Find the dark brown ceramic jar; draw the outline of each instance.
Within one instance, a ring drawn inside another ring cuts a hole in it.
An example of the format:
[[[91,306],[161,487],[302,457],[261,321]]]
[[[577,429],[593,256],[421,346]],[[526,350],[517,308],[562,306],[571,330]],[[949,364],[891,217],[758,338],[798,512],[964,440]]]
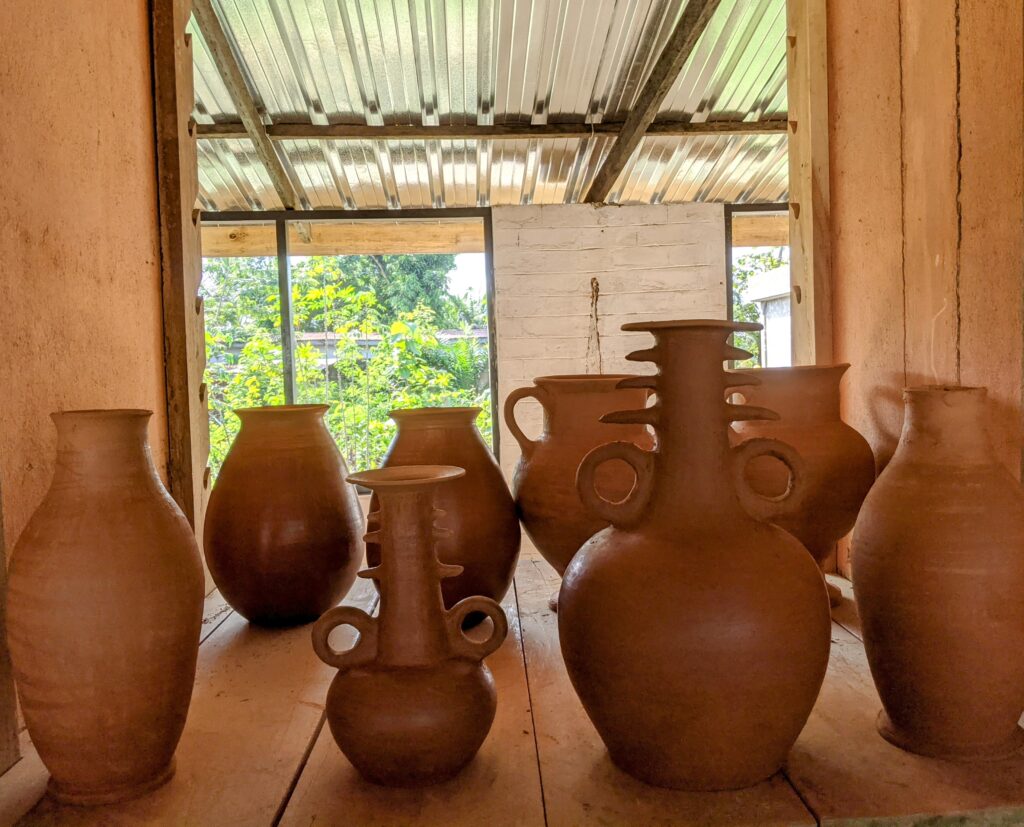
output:
[[[800,495],[802,464],[793,449],[775,440],[757,439],[731,449],[728,434],[729,421],[773,416],[770,410],[727,404],[722,391],[746,378],[724,374],[722,361],[747,355],[726,343],[732,331],[759,329],[759,325],[696,320],[629,324],[623,329],[651,331],[656,346],[628,357],[657,362],[659,375],[626,380],[623,385],[653,387],[659,402],[652,408],[607,414],[603,421],[653,425],[658,448],[647,452],[627,442],[609,443],[590,452],[579,468],[578,481],[583,504],[612,525],[585,542],[565,573],[559,597],[559,634],[568,676],[618,767],[650,784],[678,789],[719,790],[750,786],[777,772],[810,713],[825,674],[832,628],[824,581],[812,558],[794,537],[768,522]],[[750,489],[742,473],[749,460],[771,454],[789,466],[793,478],[783,496],[769,501]],[[595,469],[612,458],[632,464],[639,482],[627,499],[612,504],[594,490]]]
[[[500,602],[510,586],[519,554],[521,535],[514,502],[498,465],[474,424],[480,407],[424,408],[392,411],[391,416],[399,428],[382,463],[382,467],[448,464],[463,468],[466,475],[436,489],[434,505],[443,512],[436,524],[450,533],[437,540],[437,555],[443,563],[462,566],[462,574],[442,580],[442,591],[448,608],[467,597],[481,594]],[[373,567],[380,559],[379,547],[371,543],[367,547],[367,563]],[[376,503],[371,501],[371,510],[376,510]]]
[[[242,426],[222,466],[207,507],[203,547],[211,574],[226,602],[251,622],[268,625],[287,625],[311,622],[343,598],[350,588],[363,557],[362,515],[355,489],[345,481],[346,465],[323,420],[326,405],[294,405],[237,410]]]
[[[869,493],[856,524],[852,543],[854,586],[870,668],[883,705],[877,726],[885,739],[911,752],[952,760],[998,759],[1024,747],[1024,737],[1018,723],[1024,708],[1024,495],[1019,484],[997,460],[988,438],[985,388],[925,387],[905,389],[905,419],[897,451]]]
[[[595,447],[614,440],[627,441],[649,449],[654,443],[646,428],[639,424],[602,425],[601,415],[617,410],[644,407],[648,396],[647,388],[619,388],[619,382],[629,376],[610,374],[584,374],[537,377],[534,387],[516,389],[505,398],[504,419],[523,452],[514,472],[513,493],[527,534],[547,561],[561,574],[582,544],[609,523],[583,507],[575,486],[576,472],[582,459]],[[632,469],[624,463],[609,463],[598,470],[597,486],[605,498],[616,501],[628,496],[635,479]],[[515,406],[521,399],[535,398],[542,406],[544,414],[543,432],[536,441],[528,439],[516,421]]]
[[[866,440],[840,418],[839,402],[840,380],[850,365],[839,365],[768,368],[740,371],[758,383],[742,388],[746,402],[773,410],[781,417],[777,420],[755,420],[735,423],[734,428],[739,440],[763,437],[779,439],[795,448],[803,459],[806,493],[799,506],[779,517],[776,523],[800,540],[821,566],[835,548],[835,543],[852,529],[861,505],[875,478],[873,453]],[[783,464],[770,458],[760,458],[748,464],[745,477],[753,489],[766,496],[776,496],[786,490],[788,472]],[[838,590],[829,585],[830,598],[834,605],[842,598]]]
[[[173,773],[173,755],[185,723],[194,678],[204,593],[202,564],[191,527],[156,475],[147,441],[148,410],[106,410],[57,412],[58,454],[52,485],[14,548],[9,575],[7,606],[7,636],[21,704],[31,739],[51,775],[50,791],[59,801],[81,805],[105,804],[138,796],[166,782]]]
[[[460,567],[440,563],[436,553],[434,491],[461,478],[463,469],[445,466],[396,466],[352,475],[349,479],[374,491],[379,510],[370,513],[378,528],[366,538],[380,547],[381,564],[359,574],[376,580],[381,594],[378,616],[374,619],[358,608],[340,607],[327,612],[313,628],[313,645],[320,659],[339,670],[329,689],[325,715],[337,744],[359,772],[370,781],[387,786],[421,786],[439,783],[457,774],[474,757],[490,729],[497,705],[493,680],[482,659],[500,646],[507,633],[507,620],[500,606],[488,597],[468,597],[446,611],[439,580],[458,575]],[[489,617],[494,625],[484,641],[469,640],[463,632],[463,622],[472,613]],[[360,632],[356,646],[344,652],[335,651],[328,642],[332,629],[348,624]]]

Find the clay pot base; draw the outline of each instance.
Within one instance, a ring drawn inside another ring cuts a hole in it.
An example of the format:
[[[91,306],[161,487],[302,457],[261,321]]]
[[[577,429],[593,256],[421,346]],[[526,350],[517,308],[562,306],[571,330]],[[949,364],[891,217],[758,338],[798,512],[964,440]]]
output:
[[[1016,756],[1024,747],[1024,730],[1017,726],[1010,738],[1003,742],[974,751],[960,752],[952,752],[940,745],[923,743],[919,740],[908,737],[893,725],[883,708],[878,714],[876,721],[876,727],[879,733],[886,741],[907,752],[931,758],[960,763],[997,761]]]
[[[622,760],[609,751],[608,754],[611,761],[619,770],[640,781],[651,786],[666,789],[690,792],[720,792],[740,790],[755,786],[775,775],[780,769],[773,770],[764,776],[750,779],[739,780],[734,783],[720,784],[704,784],[689,782],[684,779],[658,773],[659,767],[650,762],[641,765],[633,764],[626,760]]]
[[[140,797],[166,784],[175,775],[175,762],[173,758],[171,762],[159,773],[148,780],[128,786],[92,791],[78,791],[61,787],[51,775],[47,785],[47,796],[59,804],[83,807],[91,807],[122,802]]]

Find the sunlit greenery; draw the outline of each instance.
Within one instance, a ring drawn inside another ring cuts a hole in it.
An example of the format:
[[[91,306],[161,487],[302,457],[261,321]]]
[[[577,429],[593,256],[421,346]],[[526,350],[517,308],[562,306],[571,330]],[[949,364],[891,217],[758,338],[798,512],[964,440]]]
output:
[[[296,342],[297,403],[328,403],[327,424],[352,469],[378,466],[395,431],[387,413],[394,408],[479,405],[483,410],[477,424],[488,443],[491,433],[487,344],[472,332],[487,325],[484,301],[451,294],[447,277],[455,263],[452,255],[383,256],[311,257],[292,261],[292,301]],[[213,258],[204,260],[203,293],[206,301],[207,373],[211,441],[210,464],[216,474],[239,427],[234,408],[284,404],[277,265],[275,258]]]
[[[734,262],[732,270],[733,290],[733,320],[741,322],[759,322],[760,319],[756,303],[742,301],[750,278],[760,273],[776,269],[787,263],[787,259],[783,257],[785,248],[752,248],[756,251],[739,257]],[[733,343],[752,354],[752,358],[734,364],[738,367],[756,367],[760,365],[761,331],[746,333],[737,333],[733,335]]]

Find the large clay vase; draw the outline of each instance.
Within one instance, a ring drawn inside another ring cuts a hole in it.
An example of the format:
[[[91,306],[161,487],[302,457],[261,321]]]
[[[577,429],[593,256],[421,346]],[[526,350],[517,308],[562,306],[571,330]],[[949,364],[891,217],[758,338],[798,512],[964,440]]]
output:
[[[623,381],[622,386],[654,388],[659,402],[654,407],[605,415],[604,422],[652,424],[657,434],[657,450],[647,451],[620,441],[594,449],[583,461],[578,474],[580,497],[597,516],[613,524],[584,543],[565,573],[559,597],[559,629],[562,652],[572,683],[617,766],[652,785],[689,790],[720,790],[750,786],[777,772],[811,711],[825,673],[830,643],[830,612],[823,576],[799,541],[769,521],[800,496],[802,465],[794,449],[773,439],[750,440],[736,448],[729,447],[728,422],[772,417],[770,410],[727,403],[722,391],[751,380],[724,372],[722,361],[748,355],[726,343],[731,332],[760,329],[760,325],[695,320],[628,324],[623,330],[653,332],[655,347],[626,357],[657,362],[659,375]],[[768,454],[789,465],[792,478],[784,494],[768,500],[749,487],[742,472],[749,461]],[[593,486],[599,464],[614,459],[624,460],[634,467],[638,484],[626,499],[615,504],[601,497]]]
[[[1024,708],[1024,492],[998,461],[988,439],[985,388],[925,387],[904,390],[905,418],[898,448],[866,499],[855,527],[852,546],[854,590],[862,622],[867,659],[884,708],[877,719],[880,732],[887,740],[911,752],[953,760],[996,759],[1018,751],[1024,743],[1018,721]]]
[[[616,410],[645,407],[649,391],[642,387],[617,387],[627,375],[585,374],[540,377],[534,380],[536,386],[513,390],[506,399],[504,409],[505,422],[522,450],[514,473],[513,493],[526,532],[545,559],[561,574],[581,545],[595,533],[608,525],[607,521],[584,508],[576,489],[576,472],[582,459],[595,447],[614,440],[627,441],[649,449],[654,442],[643,424],[601,425],[600,416]],[[620,500],[628,495],[634,483],[633,470],[623,463],[609,463],[599,469],[597,483],[603,496],[612,501]],[[515,419],[515,405],[527,397],[537,400],[543,408],[543,432],[535,442],[525,435]]]
[[[191,527],[156,475],[147,440],[148,410],[68,411],[52,415],[58,431],[57,460],[51,487],[16,543],[10,567],[7,603],[7,636],[21,705],[31,739],[51,775],[50,791],[60,802],[82,805],[105,804],[134,797],[165,783],[173,773],[173,755],[184,725],[192,693],[204,596],[202,563]]]
[[[436,489],[434,505],[445,513],[437,519],[437,526],[449,531],[437,541],[437,555],[443,563],[462,566],[462,573],[441,582],[445,605],[450,607],[466,597],[483,595],[500,602],[510,586],[518,557],[521,537],[519,522],[512,497],[498,466],[475,425],[480,407],[427,408],[392,411],[391,416],[399,428],[382,463],[383,467],[415,465],[449,464],[466,469],[464,477]],[[367,544],[367,563],[376,566],[380,559],[379,546]],[[371,510],[376,510],[376,503],[371,501]]]
[[[225,460],[210,497],[205,520],[204,551],[211,574],[224,599],[250,622],[266,625],[292,625],[311,622],[340,601],[350,588],[363,557],[362,514],[354,487],[345,482],[346,464],[324,423],[325,405],[295,405],[240,409],[241,428]]]
[[[798,538],[821,566],[829,556],[837,541],[852,529],[861,505],[874,481],[874,456],[867,441],[839,417],[839,383],[849,364],[754,369],[742,372],[757,383],[742,389],[745,402],[770,409],[781,415],[779,420],[757,420],[736,422],[734,428],[739,440],[764,437],[779,439],[795,448],[803,459],[806,493],[801,504],[778,518],[777,524]],[[769,457],[749,462],[746,471],[747,482],[758,492],[766,496],[776,496],[786,490],[788,471],[783,464]],[[829,585],[830,600],[835,605],[842,598],[837,588]]]
[[[349,479],[375,491],[379,510],[370,514],[378,527],[366,540],[380,544],[381,564],[359,574],[376,580],[381,594],[378,615],[375,619],[356,607],[338,607],[326,613],[313,627],[313,645],[320,659],[339,670],[329,689],[325,714],[336,742],[357,770],[370,781],[387,786],[422,786],[441,782],[457,774],[475,755],[491,727],[496,709],[496,694],[491,674],[481,660],[500,646],[507,633],[507,619],[497,602],[482,596],[470,597],[445,610],[439,579],[458,575],[460,567],[440,563],[434,547],[444,532],[435,526],[434,491],[462,477],[463,469],[447,466],[396,466],[352,475]],[[329,644],[330,633],[340,625],[350,625],[360,633],[355,647],[339,653]],[[469,639],[463,632],[463,621],[472,613],[488,616],[493,624],[484,639]]]

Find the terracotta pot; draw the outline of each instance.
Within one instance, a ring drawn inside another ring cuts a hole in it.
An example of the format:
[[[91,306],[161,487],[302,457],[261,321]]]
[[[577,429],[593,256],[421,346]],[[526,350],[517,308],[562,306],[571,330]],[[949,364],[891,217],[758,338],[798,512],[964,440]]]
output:
[[[204,551],[211,574],[226,602],[251,622],[266,625],[290,625],[311,622],[342,599],[353,583],[365,549],[361,540],[362,514],[355,489],[345,482],[346,465],[323,420],[327,405],[293,405],[236,410],[243,424],[222,466],[207,508],[204,535]]]
[[[780,439],[799,451],[804,464],[806,493],[801,505],[780,517],[776,523],[799,539],[820,565],[826,561],[838,540],[852,530],[861,505],[875,478],[873,453],[866,440],[839,417],[839,382],[850,365],[839,365],[757,369],[741,372],[760,383],[743,388],[745,402],[771,409],[781,415],[778,421],[740,421],[733,427],[739,440],[764,437]],[[749,462],[746,471],[747,482],[758,492],[766,496],[775,496],[785,491],[789,472],[783,464],[769,457]],[[829,586],[830,599],[834,606],[842,598],[837,588]]]
[[[446,466],[397,466],[353,475],[348,479],[374,490],[380,510],[371,514],[379,528],[366,539],[380,544],[382,564],[359,574],[377,580],[381,595],[378,617],[373,618],[355,607],[338,607],[326,613],[313,627],[313,645],[320,659],[339,670],[328,692],[326,714],[335,741],[357,770],[370,781],[389,786],[419,786],[437,783],[454,776],[473,758],[490,729],[497,705],[493,678],[481,659],[497,649],[507,634],[507,619],[497,602],[482,596],[468,597],[449,610],[444,609],[439,579],[458,575],[461,567],[440,563],[434,548],[438,533],[433,502],[436,489],[462,477],[463,469]],[[494,623],[485,640],[472,640],[463,633],[463,622],[470,613],[483,613]],[[341,653],[333,649],[328,641],[333,628],[349,624],[360,633],[355,647]]]
[[[732,331],[759,329],[760,325],[696,320],[628,324],[623,330],[653,332],[655,347],[629,355],[629,359],[657,361],[659,375],[625,380],[622,386],[655,388],[659,403],[652,408],[604,415],[604,422],[654,425],[658,448],[650,453],[623,441],[600,446],[585,457],[578,474],[579,494],[589,509],[612,524],[585,543],[566,570],[559,597],[559,630],[563,656],[574,687],[614,761],[621,769],[653,785],[688,790],[734,789],[755,784],[777,772],[808,717],[824,677],[829,651],[831,622],[823,576],[797,539],[769,522],[801,497],[803,467],[794,449],[773,439],[758,439],[730,448],[728,421],[771,417],[772,411],[726,403],[722,389],[750,381],[746,376],[725,374],[722,361],[747,355],[726,343]],[[768,500],[749,487],[742,472],[749,461],[768,454],[787,464],[793,477],[783,496]],[[610,459],[624,460],[635,468],[638,484],[624,501],[612,504],[594,490],[595,470]]]
[[[1020,486],[997,460],[987,435],[985,388],[929,387],[904,390],[905,418],[898,448],[866,499],[855,528],[852,547],[854,586],[870,668],[884,707],[878,722],[880,733],[895,745],[919,754],[954,760],[999,758],[1019,750],[1024,742],[1018,721],[1024,708],[1024,498]]]
[[[591,375],[538,376],[535,386],[512,391],[505,400],[504,418],[522,453],[514,473],[513,492],[527,534],[545,559],[561,574],[581,545],[595,533],[608,525],[607,521],[585,509],[576,490],[575,479],[579,464],[591,449],[613,440],[629,441],[643,448],[652,448],[653,440],[643,424],[601,425],[601,415],[620,409],[645,407],[649,391],[645,387],[619,388],[618,383],[629,376],[607,374]],[[603,496],[614,501],[627,497],[634,483],[633,469],[622,463],[609,463],[600,469],[597,484]],[[536,442],[527,438],[515,420],[515,405],[527,396],[541,403],[544,419],[543,432]]]
[[[173,755],[184,725],[192,691],[204,597],[202,564],[191,527],[156,475],[147,440],[148,410],[68,411],[52,415],[58,431],[57,460],[51,487],[15,545],[10,567],[7,606],[7,633],[15,678],[29,735],[51,775],[50,792],[61,802],[83,805],[103,804],[135,797],[165,783],[173,773]]]
[[[427,408],[392,411],[391,416],[399,428],[382,463],[383,467],[450,463],[466,470],[465,476],[436,490],[434,505],[445,513],[437,519],[437,525],[450,532],[437,541],[437,554],[442,562],[462,566],[462,573],[441,582],[445,605],[450,607],[466,597],[482,594],[500,602],[511,584],[520,548],[521,533],[514,502],[500,470],[475,425],[480,408]],[[371,542],[367,547],[367,563],[373,567],[380,561],[379,547]],[[371,501],[371,510],[376,510],[378,503]]]

